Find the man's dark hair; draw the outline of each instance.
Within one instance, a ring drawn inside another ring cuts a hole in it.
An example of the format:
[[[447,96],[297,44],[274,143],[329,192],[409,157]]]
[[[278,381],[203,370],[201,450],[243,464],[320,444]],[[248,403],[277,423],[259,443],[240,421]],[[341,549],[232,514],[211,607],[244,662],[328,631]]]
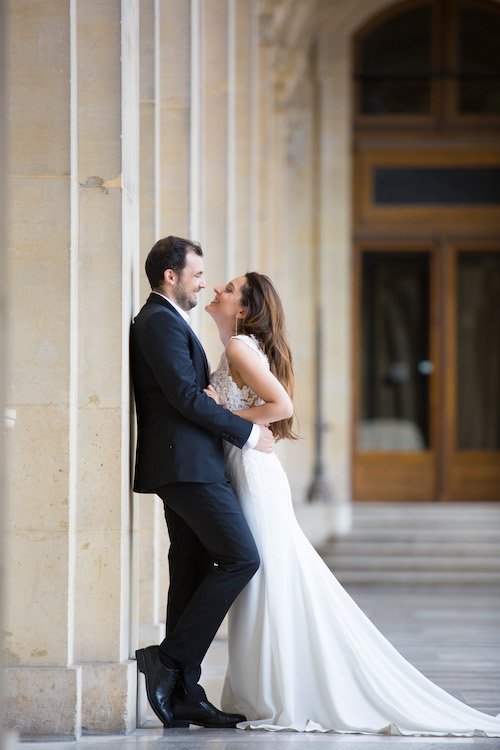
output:
[[[164,274],[165,270],[170,269],[180,276],[186,264],[186,255],[188,251],[192,251],[201,257],[203,254],[201,247],[197,242],[173,236],[168,236],[157,241],[149,253],[146,260],[145,267],[146,273],[152,290],[159,290],[163,288],[164,282]]]

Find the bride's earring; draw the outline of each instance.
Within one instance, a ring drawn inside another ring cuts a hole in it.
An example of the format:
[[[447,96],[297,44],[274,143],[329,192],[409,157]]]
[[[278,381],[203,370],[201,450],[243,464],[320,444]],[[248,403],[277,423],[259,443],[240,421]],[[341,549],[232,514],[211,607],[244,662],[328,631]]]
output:
[[[236,315],[235,320],[235,336],[239,335],[238,334],[237,328],[238,326],[238,315]]]

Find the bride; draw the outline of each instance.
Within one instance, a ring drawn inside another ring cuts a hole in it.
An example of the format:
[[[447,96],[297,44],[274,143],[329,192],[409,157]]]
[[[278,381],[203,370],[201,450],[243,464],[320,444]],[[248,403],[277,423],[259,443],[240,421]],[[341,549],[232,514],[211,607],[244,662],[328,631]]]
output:
[[[222,695],[222,710],[244,714],[248,720],[237,725],[242,729],[253,729],[418,735],[473,735],[500,736],[500,716],[492,717],[463,704],[432,683],[398,653],[366,617],[334,577],[303,534],[294,515],[287,478],[277,456],[225,444],[227,473],[254,537],[262,564],[246,588],[242,591],[229,612],[229,662]],[[286,339],[282,304],[269,278],[257,273],[247,273],[223,287],[215,287],[215,299],[205,308],[217,324],[225,352],[206,392],[226,407],[253,423],[270,424],[276,439],[296,437],[292,431],[294,381],[290,351]]]

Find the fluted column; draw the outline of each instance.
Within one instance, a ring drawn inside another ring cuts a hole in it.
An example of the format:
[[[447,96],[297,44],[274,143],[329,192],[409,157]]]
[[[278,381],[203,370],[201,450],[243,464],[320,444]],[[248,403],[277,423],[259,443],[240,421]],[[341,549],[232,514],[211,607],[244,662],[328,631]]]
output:
[[[82,726],[95,731],[129,731],[135,724],[135,663],[129,660],[133,640],[130,549],[130,414],[128,368],[128,334],[131,315],[138,295],[138,0],[51,0],[47,3],[18,0],[9,3],[11,162],[9,268],[11,351],[9,403],[18,413],[9,453],[9,514],[8,553],[11,560],[7,596],[6,629],[8,633],[7,716],[25,737],[62,736],[79,738]]]
[[[151,291],[144,269],[145,260],[152,246],[160,236],[161,210],[161,151],[162,140],[160,95],[162,75],[160,63],[161,47],[160,21],[163,4],[158,0],[144,0],[140,5],[140,197],[140,225],[141,245],[139,274],[140,278],[140,306],[144,303]],[[161,501],[156,495],[138,494],[134,498],[135,559],[138,573],[137,607],[138,611],[138,646],[142,647],[161,642],[165,635],[165,611],[168,586],[168,553],[169,541]],[[139,726],[147,717],[147,701],[144,691],[139,691]],[[132,460],[134,460],[135,438],[132,442]]]
[[[324,29],[319,37],[316,75],[317,97],[317,180],[315,194],[317,205],[317,239],[315,275],[318,281],[323,319],[324,349],[322,376],[324,415],[329,428],[324,437],[325,453],[333,494],[333,533],[341,535],[350,529],[351,521],[351,377],[350,372],[351,350],[351,322],[350,317],[351,279],[350,274],[351,242],[350,139],[351,127],[349,109],[349,71],[350,59],[347,36]]]
[[[9,440],[9,501],[7,548],[10,561],[5,624],[8,663],[6,709],[9,724],[28,736],[54,734],[78,737],[81,727],[81,668],[73,663],[74,573],[75,452],[70,445],[76,410],[75,392],[71,380],[71,348],[76,332],[72,294],[72,199],[71,118],[72,94],[71,69],[75,35],[74,4],[62,1],[45,4],[22,0],[7,3],[9,31],[10,146],[9,251],[8,288],[16,292],[9,294],[9,324],[12,346],[8,404],[17,411],[17,424]]]
[[[233,83],[234,87],[234,149],[235,195],[233,200],[234,220],[233,244],[229,247],[232,254],[232,272],[237,275],[256,268],[255,260],[258,214],[258,52],[259,45],[258,12],[258,0],[251,0],[245,3],[238,0],[235,6],[235,51]]]
[[[4,614],[6,590],[6,561],[4,535],[5,531],[6,497],[5,466],[5,453],[4,436],[6,429],[4,420],[7,355],[7,342],[6,338],[7,324],[7,282],[6,251],[7,235],[6,231],[7,213],[7,138],[6,129],[1,127],[0,132],[0,630],[4,633]],[[0,0],[0,122],[5,123],[7,118],[6,63],[6,49],[7,41],[5,4],[4,0]],[[3,649],[0,658],[0,747],[7,747],[8,737],[5,727],[4,675],[5,662]]]
[[[268,246],[273,242],[273,209],[276,196],[272,192],[275,165],[273,157],[273,118],[275,101],[274,96],[274,68],[276,51],[274,46],[272,37],[268,36],[269,21],[266,16],[260,16],[259,23],[259,63],[259,131],[258,192],[259,196],[258,211],[258,236],[255,257],[256,266],[261,272],[270,271],[266,259]]]
[[[310,468],[314,462],[314,406],[315,358],[314,315],[317,302],[317,279],[314,273],[312,258],[316,244],[314,221],[314,200],[313,196],[315,175],[314,152],[314,109],[311,80],[309,76],[298,87],[287,107],[287,129],[285,137],[286,161],[284,172],[285,198],[283,202],[288,210],[284,220],[283,263],[287,270],[284,292],[287,326],[292,350],[296,382],[296,394],[295,405],[299,417],[301,441],[287,441],[286,450],[287,472],[293,491],[293,502],[297,506],[305,502],[310,481]]]
[[[131,587],[130,399],[128,341],[130,321],[138,300],[139,206],[139,17],[137,0],[80,0],[77,4],[78,148],[78,330],[77,505],[75,517],[75,569],[74,660],[82,665],[82,722],[89,731],[129,731],[135,724],[135,662],[130,661],[132,612]]]
[[[172,234],[185,237],[189,235],[190,221],[189,213],[190,165],[190,92],[191,12],[189,0],[170,0],[166,2],[160,2],[160,44],[159,57],[160,137],[161,141],[159,166],[160,172],[160,235],[164,236]]]

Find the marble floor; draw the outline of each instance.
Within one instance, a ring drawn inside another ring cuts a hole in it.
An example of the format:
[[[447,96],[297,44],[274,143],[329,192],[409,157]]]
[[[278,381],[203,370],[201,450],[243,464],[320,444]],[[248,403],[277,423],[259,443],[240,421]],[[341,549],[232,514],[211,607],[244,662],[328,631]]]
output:
[[[483,711],[493,714],[500,713],[500,591],[493,586],[443,587],[405,587],[395,586],[349,586],[349,592],[367,615],[409,661],[436,683],[461,700]],[[353,735],[244,732],[237,730],[216,731],[197,728],[164,731],[153,716],[144,727],[127,736],[83,736],[78,743],[59,742],[22,743],[21,746],[34,745],[37,750],[153,750],[251,750],[259,748],[274,750],[310,750],[314,747],[344,750],[401,750],[478,748],[500,750],[500,738],[415,738]],[[226,644],[223,630],[208,652],[204,667],[204,683],[210,698],[218,704],[226,658]]]

